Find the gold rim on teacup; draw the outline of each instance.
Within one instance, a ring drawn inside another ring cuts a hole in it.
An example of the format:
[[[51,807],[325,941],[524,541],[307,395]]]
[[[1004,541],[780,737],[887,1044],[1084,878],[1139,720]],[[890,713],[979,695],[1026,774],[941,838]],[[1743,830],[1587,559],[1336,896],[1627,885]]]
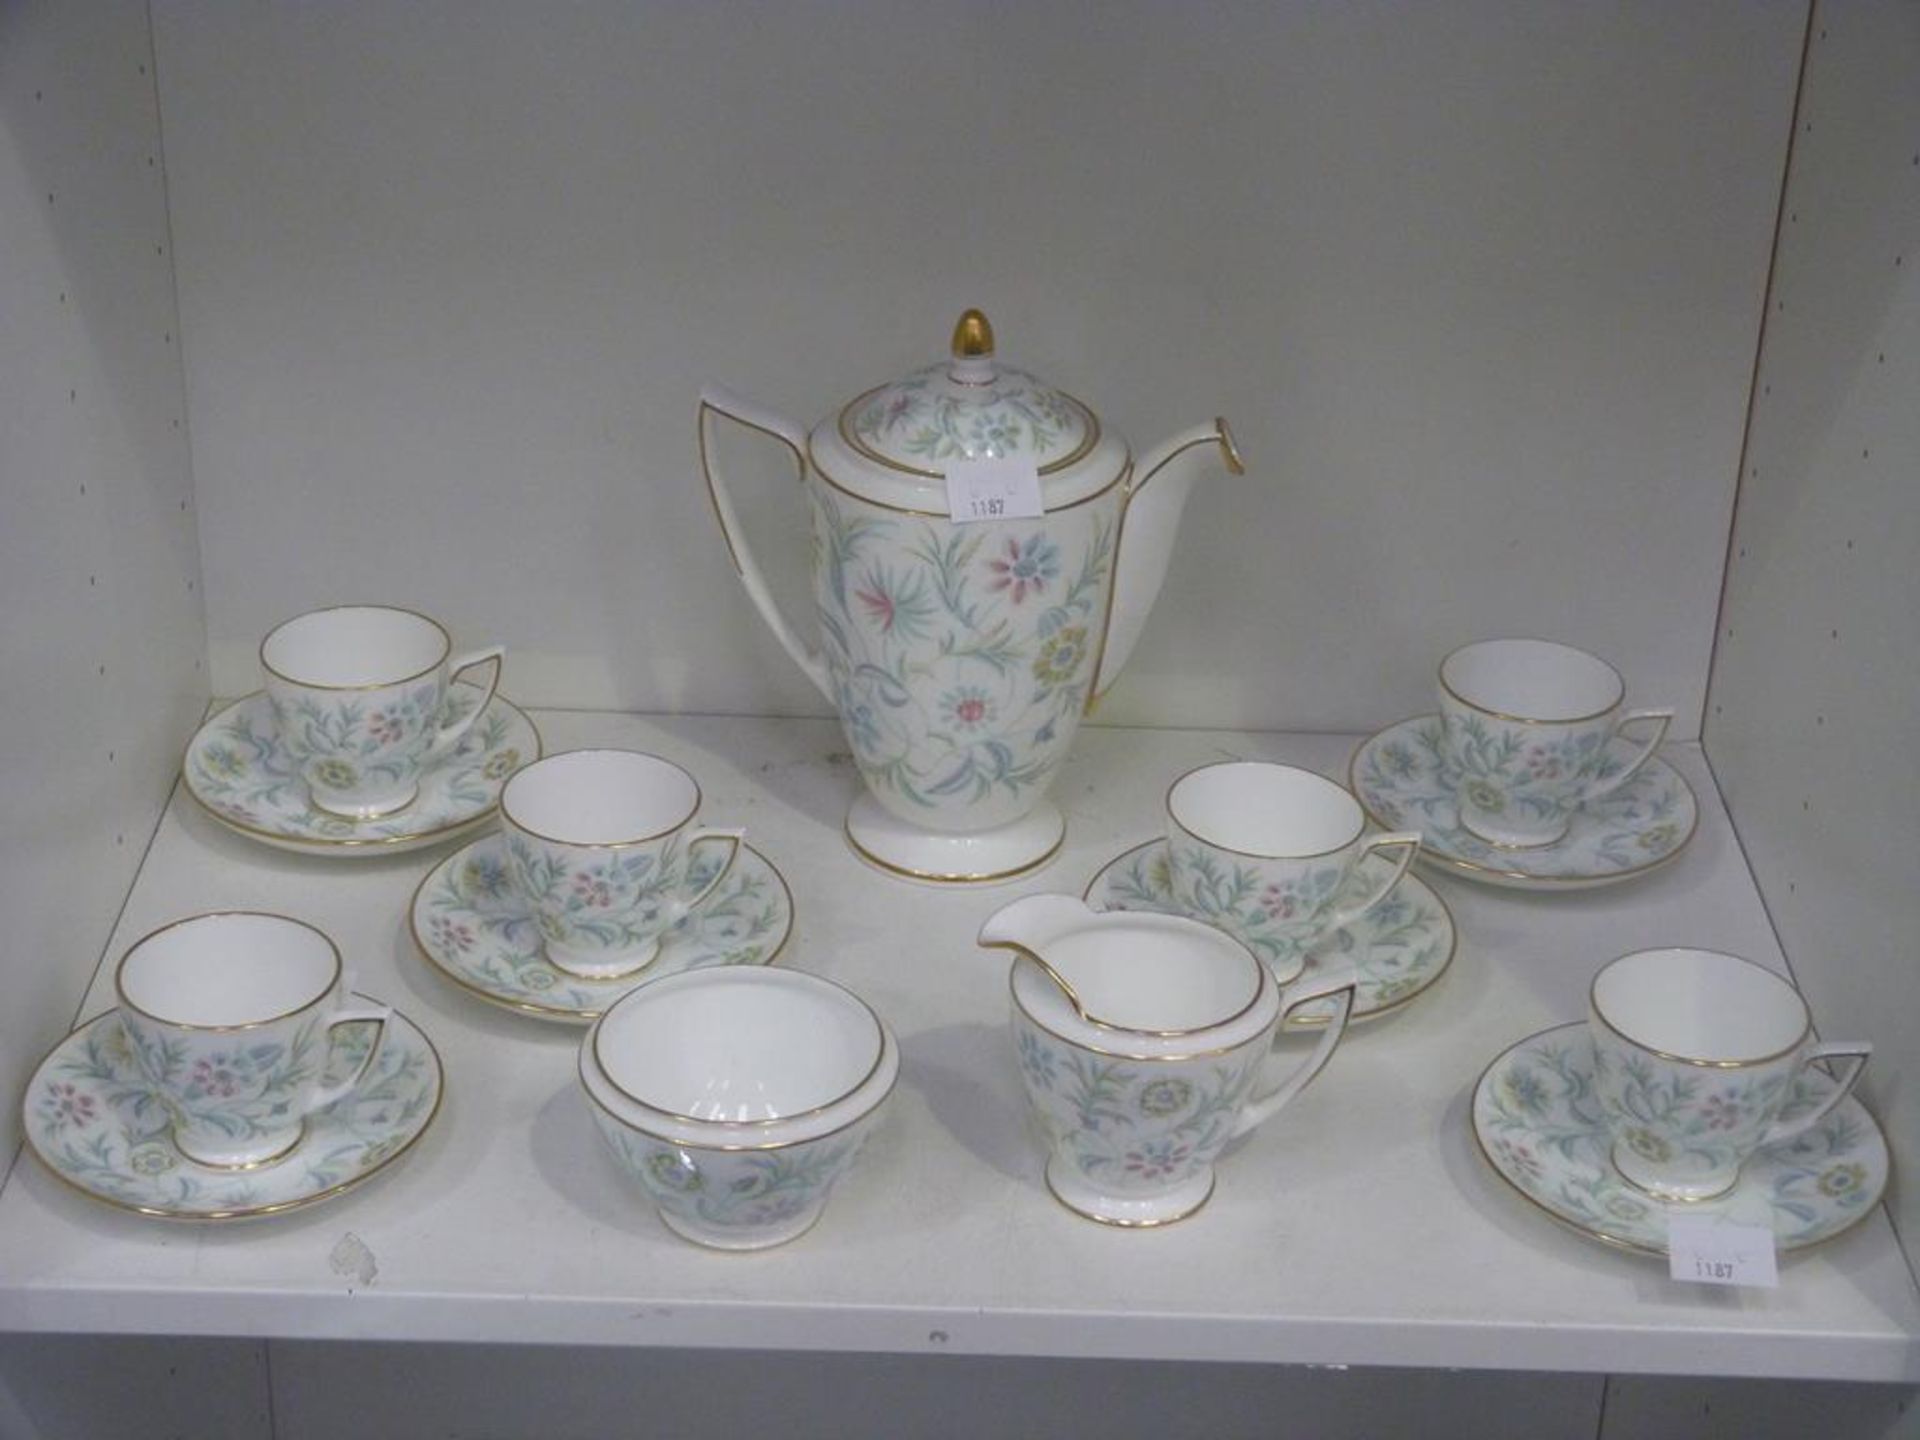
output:
[[[545,756],[520,767],[503,785],[497,802],[502,818],[523,833],[548,843],[586,849],[619,849],[652,842],[674,833],[691,821],[700,809],[704,798],[698,780],[691,772],[665,757],[649,752],[621,749],[617,747],[584,747]],[[571,839],[549,835],[528,825],[514,815],[507,801],[515,783],[539,765],[579,755],[611,755],[645,758],[669,767],[685,777],[694,790],[691,807],[681,817],[665,827],[645,836],[609,841]]]
[[[1805,1043],[1812,1030],[1811,1011],[1803,995],[1789,979],[1746,958],[1729,953],[1686,946],[1653,946],[1619,957],[1600,968],[1589,983],[1589,1006],[1591,1014],[1610,1032],[1630,1046],[1660,1059],[1707,1069],[1731,1070],[1771,1064],[1793,1053]],[[1765,1055],[1732,1059],[1712,1059],[1673,1053],[1649,1044],[1623,1030],[1606,1015],[1599,1002],[1598,987],[1601,980],[1616,964],[1640,956],[1675,952],[1697,953],[1735,962],[1764,976],[1785,990],[1799,1006],[1802,1017],[1801,1029],[1792,1042]]]
[[[1368,821],[1366,809],[1351,790],[1317,771],[1276,761],[1235,759],[1210,762],[1194,767],[1178,776],[1168,787],[1163,804],[1170,822],[1183,833],[1202,844],[1221,851],[1254,859],[1285,860],[1305,860],[1318,858],[1344,850],[1364,835]],[[1174,792],[1187,780],[1204,772],[1229,766],[1270,766],[1311,776],[1343,794],[1352,802],[1357,821],[1354,831],[1344,839],[1324,849],[1308,852],[1255,851],[1227,845],[1201,834],[1179,818],[1174,808]]]
[[[218,910],[183,917],[160,926],[144,935],[127,948],[114,970],[114,992],[120,1005],[158,1024],[177,1029],[211,1033],[244,1031],[279,1022],[305,1012],[330,997],[339,984],[344,971],[343,959],[333,939],[311,923],[278,913],[253,910]],[[157,1015],[131,1001],[121,980],[127,963],[138,950],[149,942],[174,929],[207,920],[224,918],[262,918],[299,926],[318,936],[326,945],[333,958],[333,974],[317,995],[293,1008],[275,1015],[241,1022],[218,1024],[196,1023]]]
[[[1601,657],[1562,642],[1531,636],[1501,636],[1470,642],[1456,647],[1441,659],[1436,673],[1439,687],[1464,707],[1500,720],[1519,724],[1543,726],[1586,724],[1605,716],[1624,702],[1626,691],[1624,678],[1615,666]],[[1612,674],[1615,686],[1614,698],[1605,706],[1586,714],[1568,717],[1540,718],[1507,713],[1471,699],[1460,693],[1447,679],[1447,667],[1457,656],[1470,649],[1489,644],[1516,641],[1552,647],[1592,661]]]
[[[452,654],[452,640],[445,627],[431,617],[407,607],[380,604],[351,603],[324,607],[291,617],[277,624],[260,642],[258,656],[262,669],[280,680],[307,689],[342,692],[380,689],[417,680],[435,672]],[[331,684],[299,678],[277,669],[266,660],[267,649],[274,637],[291,625],[318,615],[335,613],[349,610],[382,611],[406,615],[426,623],[439,633],[441,644],[440,654],[431,664],[408,675],[352,684]]]

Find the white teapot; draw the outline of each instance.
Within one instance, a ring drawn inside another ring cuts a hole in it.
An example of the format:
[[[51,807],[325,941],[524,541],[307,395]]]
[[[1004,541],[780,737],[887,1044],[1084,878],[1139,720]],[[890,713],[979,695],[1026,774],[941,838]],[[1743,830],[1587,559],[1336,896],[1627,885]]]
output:
[[[732,559],[751,598],[783,646],[836,708],[866,787],[847,815],[846,834],[860,855],[888,872],[929,881],[998,881],[1041,866],[1063,843],[1065,818],[1045,797],[1083,714],[1104,694],[1128,656],[1160,591],[1184,502],[1205,462],[1216,458],[1235,475],[1243,468],[1224,419],[1181,432],[1139,458],[1080,401],[994,359],[992,327],[973,309],[955,327],[951,358],[865,392],[808,431],[716,386],[702,390],[698,422],[702,467]],[[780,441],[791,451],[811,507],[818,648],[806,642],[778,609],[743,538],[728,490],[712,462],[711,423],[722,416]],[[980,500],[986,519],[959,519],[961,493],[977,497],[1021,468],[1034,514]]]

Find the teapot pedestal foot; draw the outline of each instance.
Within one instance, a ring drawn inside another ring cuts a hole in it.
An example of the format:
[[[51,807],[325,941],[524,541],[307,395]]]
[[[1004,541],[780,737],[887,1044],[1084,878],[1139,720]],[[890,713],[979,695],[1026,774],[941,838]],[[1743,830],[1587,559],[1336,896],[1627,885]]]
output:
[[[1044,800],[1026,816],[997,828],[961,833],[935,831],[913,826],[886,811],[864,790],[851,806],[844,829],[850,845],[860,858],[891,876],[932,884],[995,884],[1024,877],[1049,862],[1058,852],[1065,838],[1065,818],[1056,805]]]

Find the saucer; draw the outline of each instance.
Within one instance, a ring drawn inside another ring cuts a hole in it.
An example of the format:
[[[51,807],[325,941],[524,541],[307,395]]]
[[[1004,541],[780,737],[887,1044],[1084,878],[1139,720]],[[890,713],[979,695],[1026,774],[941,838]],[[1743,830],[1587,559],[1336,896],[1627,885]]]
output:
[[[441,1061],[425,1034],[396,1009],[389,1021],[386,1040],[367,1081],[344,1098],[309,1115],[302,1138],[285,1157],[247,1171],[204,1168],[181,1154],[171,1138],[169,1117],[139,1071],[116,1011],[108,1011],[73,1031],[41,1062],[27,1090],[23,1108],[27,1145],[58,1180],[98,1200],[142,1214],[167,1218],[221,1220],[276,1214],[332,1198],[372,1177],[406,1152],[434,1121],[444,1091]],[[343,1077],[364,1052],[364,1027],[344,1027],[328,1061],[328,1078]]]
[[[1481,1153],[1504,1180],[1550,1215],[1597,1240],[1654,1256],[1667,1254],[1666,1219],[1680,1213],[1773,1229],[1780,1252],[1801,1249],[1837,1235],[1870,1214],[1888,1182],[1889,1160],[1883,1135],[1872,1116],[1854,1098],[1845,1099],[1827,1118],[1794,1140],[1761,1150],[1747,1161],[1733,1190],[1713,1200],[1669,1203],[1657,1200],[1622,1180],[1609,1161],[1610,1141],[1592,1089],[1593,1050],[1584,1021],[1544,1031],[1506,1050],[1484,1072],[1473,1095],[1472,1126]],[[1817,1068],[1802,1070],[1782,1115],[1790,1119],[1830,1093],[1835,1083]]]
[[[1425,882],[1408,873],[1372,911],[1344,927],[1315,937],[1312,946],[1272,937],[1250,945],[1285,980],[1337,956],[1353,956],[1359,978],[1351,1019],[1358,1022],[1404,1005],[1433,984],[1446,971],[1456,948],[1456,929],[1446,905]],[[1188,913],[1172,898],[1164,841],[1156,838],[1124,852],[1095,873],[1083,896],[1094,909],[1142,910],[1174,914]],[[1378,881],[1379,869],[1391,869],[1392,860],[1371,854],[1364,858],[1347,884],[1356,891]],[[1325,1000],[1303,1008],[1290,1024],[1324,1024],[1334,1011],[1335,1001]]]
[[[710,965],[772,964],[792,932],[793,904],[789,886],[774,866],[749,844],[742,844],[736,868],[708,899],[664,934],[657,958],[638,971],[603,980],[580,978],[554,966],[543,956],[536,924],[514,892],[507,871],[503,837],[493,834],[475,840],[440,863],[419,883],[410,906],[410,927],[417,950],[446,978],[484,1000],[527,1015],[562,1022],[588,1023],[643,981]],[[693,889],[705,883],[716,861],[695,858],[689,865],[687,883]]]
[[[1441,718],[1429,715],[1398,722],[1361,743],[1349,765],[1349,785],[1375,823],[1391,829],[1416,829],[1422,833],[1421,859],[1447,872],[1498,886],[1544,891],[1596,888],[1641,875],[1671,860],[1690,841],[1699,820],[1696,800],[1686,780],[1658,756],[1616,792],[1579,809],[1566,836],[1552,845],[1519,850],[1493,846],[1459,826],[1455,793],[1457,771],[1441,750]],[[1635,744],[1618,738],[1610,743],[1608,764],[1617,770],[1632,760]]]
[[[189,744],[181,767],[187,793],[214,819],[228,828],[273,847],[298,853],[345,857],[399,853],[436,843],[483,824],[494,813],[503,783],[518,767],[542,755],[541,739],[530,718],[497,694],[454,751],[423,771],[417,798],[401,810],[375,820],[355,820],[314,809],[294,764],[278,741],[265,692],[256,692],[219,712],[202,725]],[[455,717],[485,692],[480,687],[457,683],[449,691],[449,709]]]

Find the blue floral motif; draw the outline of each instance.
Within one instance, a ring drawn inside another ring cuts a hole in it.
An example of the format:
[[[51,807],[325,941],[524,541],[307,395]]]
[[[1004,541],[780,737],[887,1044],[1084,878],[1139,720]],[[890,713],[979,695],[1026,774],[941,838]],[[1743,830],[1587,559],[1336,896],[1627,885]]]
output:
[[[1049,583],[1058,577],[1058,547],[1037,533],[1022,540],[1012,536],[1006,538],[1004,554],[988,560],[987,567],[991,577],[986,584],[989,591],[1005,591],[1015,605],[1022,604],[1029,594],[1040,595]]]
[[[1263,1042],[1245,1045],[1225,1056],[1166,1060],[1118,1060],[1060,1041],[1026,1019],[1016,1005],[1012,1026],[1024,1089],[1033,1115],[1054,1154],[1104,1189],[1120,1194],[1155,1195],[1207,1169],[1231,1136],[1234,1119],[1253,1086],[1267,1049]]]
[[[823,647],[837,709],[861,775],[876,798],[903,816],[925,811],[966,812],[984,829],[1027,813],[1049,786],[1088,702],[1094,658],[1106,620],[1119,490],[1046,519],[957,525],[891,511],[819,486],[809,487],[816,542],[815,590]]]

